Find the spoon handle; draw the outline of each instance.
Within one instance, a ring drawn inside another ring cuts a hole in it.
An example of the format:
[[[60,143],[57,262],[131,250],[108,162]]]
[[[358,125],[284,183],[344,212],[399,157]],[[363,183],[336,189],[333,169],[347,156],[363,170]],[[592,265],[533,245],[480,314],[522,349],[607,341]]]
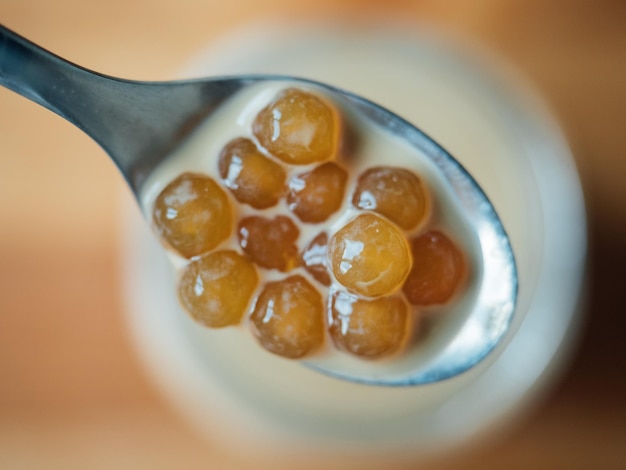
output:
[[[200,87],[192,81],[174,82],[138,82],[119,79],[96,73],[71,63],[47,51],[15,33],[0,25],[0,84],[51,110],[83,130],[102,146],[118,166],[133,190],[136,194],[145,177],[199,121],[208,115],[221,99],[215,89],[220,87],[222,81],[208,82],[206,87]]]

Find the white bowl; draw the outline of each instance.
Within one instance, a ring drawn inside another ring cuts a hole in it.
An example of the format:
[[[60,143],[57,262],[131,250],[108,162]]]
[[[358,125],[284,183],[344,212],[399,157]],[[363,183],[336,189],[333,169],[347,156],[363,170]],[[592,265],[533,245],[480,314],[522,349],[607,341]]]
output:
[[[195,324],[181,310],[176,300],[173,274],[164,253],[135,209],[129,210],[124,229],[125,290],[132,333],[140,355],[159,386],[194,424],[212,436],[238,449],[243,443],[261,453],[292,452],[375,455],[391,452],[424,454],[461,444],[519,413],[548,387],[559,370],[579,317],[586,244],[584,205],[578,178],[567,144],[537,97],[514,73],[476,49],[463,52],[432,32],[408,33],[401,28],[346,27],[339,24],[286,26],[265,24],[230,36],[193,62],[186,76],[250,73],[284,73],[313,78],[357,92],[406,117],[444,146],[469,169],[486,191],[500,215],[516,253],[520,285],[518,306],[513,326],[505,342],[479,366],[461,376],[435,385],[401,389],[379,388],[339,382],[268,354],[253,344],[236,351],[229,349],[229,331],[211,331]]]

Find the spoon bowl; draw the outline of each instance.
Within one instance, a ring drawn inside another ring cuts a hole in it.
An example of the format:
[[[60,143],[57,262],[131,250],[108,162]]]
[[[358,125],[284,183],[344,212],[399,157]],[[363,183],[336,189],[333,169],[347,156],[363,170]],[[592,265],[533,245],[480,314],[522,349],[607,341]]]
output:
[[[0,26],[0,84],[51,110],[83,130],[105,150],[118,167],[137,199],[147,178],[186,138],[198,125],[210,116],[221,104],[246,87],[265,81],[282,81],[297,82],[318,87],[385,130],[421,151],[437,168],[451,189],[478,239],[482,266],[480,286],[472,309],[464,323],[447,346],[429,361],[399,375],[380,374],[375,377],[363,377],[309,362],[307,366],[336,378],[373,385],[398,386],[418,385],[440,381],[457,375],[473,367],[485,358],[504,337],[512,321],[517,297],[517,271],[509,239],[492,205],[472,176],[446,151],[424,133],[403,119],[382,107],[354,94],[320,83],[292,77],[252,75],[169,82],[137,82],[102,75],[74,65]]]

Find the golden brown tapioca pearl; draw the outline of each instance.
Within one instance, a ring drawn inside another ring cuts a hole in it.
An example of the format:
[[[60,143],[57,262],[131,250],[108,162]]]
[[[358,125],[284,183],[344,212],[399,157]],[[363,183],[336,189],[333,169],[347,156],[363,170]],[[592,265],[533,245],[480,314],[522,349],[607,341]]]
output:
[[[226,145],[220,155],[218,163],[220,176],[238,201],[258,209],[262,209],[274,206],[285,192],[285,184],[286,174],[281,166],[264,155],[259,150],[251,140],[244,138],[237,138]]]
[[[290,180],[287,198],[288,207],[301,221],[311,223],[318,223],[326,220],[341,207],[343,199],[347,177],[346,171],[336,164],[331,162],[327,162],[308,172],[296,176]]]
[[[407,332],[407,326],[408,308],[404,301],[398,296],[383,297],[372,300],[363,299],[353,294],[338,291],[332,298],[330,308],[329,332],[333,342],[337,348],[361,357],[370,358],[378,358],[394,352],[403,342]]]
[[[323,343],[323,303],[321,294],[299,274],[280,281],[267,283],[257,300],[251,318],[254,332],[262,346],[267,350],[275,354],[289,358],[298,358],[302,357],[318,348]]]
[[[246,310],[258,281],[256,270],[249,260],[233,251],[218,251],[191,261],[184,269],[178,285],[178,293],[180,301],[183,306],[195,320],[209,327],[215,328],[238,324]]]
[[[406,239],[399,229],[383,217],[370,213],[365,213],[357,217],[342,228],[332,237],[329,246],[329,259],[331,268],[336,280],[348,289],[359,294],[370,297],[376,297],[389,294],[402,285],[411,267],[411,257]]]
[[[355,207],[376,212],[383,215],[402,228],[406,230],[412,229],[425,219],[428,211],[429,199],[425,188],[418,177],[408,170],[390,167],[375,167],[367,170],[359,177],[352,201]]]
[[[228,237],[232,231],[233,221],[232,209],[227,195],[217,183],[207,176],[193,173],[184,173],[171,182],[159,195],[156,199],[153,211],[153,220],[156,230],[163,241],[185,258],[190,258],[206,253],[214,248]]]
[[[280,93],[275,100],[257,114],[253,126],[253,132],[260,144],[272,154],[287,163],[294,164],[308,164],[327,160],[334,156],[336,150],[339,130],[338,121],[335,111],[319,97],[301,90],[291,88]]]
[[[325,286],[330,286],[331,280],[327,267],[327,252],[328,236],[326,232],[321,232],[313,239],[304,251],[301,258],[306,271],[310,273],[312,277]]]
[[[451,240],[442,233],[437,231],[430,231],[417,237],[410,241],[411,252],[414,260],[412,268],[403,286],[403,292],[410,303],[416,305],[428,305],[444,303],[450,299],[463,279],[465,271],[465,264],[464,257],[461,252]]]
[[[296,243],[299,236],[299,229],[289,217],[279,215],[272,219],[256,216],[247,217],[241,220],[238,226],[238,233],[239,243],[242,249],[251,259],[256,264],[267,269],[274,269],[284,272],[289,271],[299,265],[299,251]]]

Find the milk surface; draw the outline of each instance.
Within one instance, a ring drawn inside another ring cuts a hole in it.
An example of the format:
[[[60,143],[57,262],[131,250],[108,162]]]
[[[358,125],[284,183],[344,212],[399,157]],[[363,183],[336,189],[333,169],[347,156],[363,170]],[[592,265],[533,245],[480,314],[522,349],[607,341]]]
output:
[[[236,221],[251,215],[260,215],[269,219],[279,214],[289,216],[300,227],[299,252],[303,251],[320,232],[327,231],[329,238],[363,211],[352,207],[351,200],[359,175],[368,169],[377,166],[404,168],[419,176],[427,189],[430,201],[430,216],[419,226],[407,233],[409,237],[432,227],[441,230],[454,240],[466,257],[469,273],[459,295],[443,306],[419,309],[413,306],[409,319],[410,329],[408,347],[386,359],[372,361],[359,358],[334,349],[328,337],[322,350],[313,353],[305,359],[310,364],[365,379],[374,379],[381,376],[400,377],[411,375],[445,348],[472,310],[480,280],[481,257],[477,239],[457,202],[451,189],[436,167],[421,150],[408,144],[402,139],[386,131],[353,109],[349,103],[314,85],[295,82],[270,81],[253,85],[239,92],[220,106],[217,111],[195,130],[185,143],[152,173],[144,186],[141,198],[144,211],[149,219],[157,195],[174,179],[185,172],[205,173],[219,183],[218,158],[222,149],[232,140],[239,137],[254,138],[251,129],[256,115],[282,91],[293,87],[316,94],[338,109],[343,121],[344,132],[352,135],[353,147],[338,155],[337,160],[349,173],[342,207],[325,221],[317,224],[302,223],[289,211],[285,198],[272,208],[259,210],[238,202],[222,184],[230,198]],[[335,291],[342,288],[335,280],[330,288],[320,285],[302,268],[296,268],[288,273],[258,268],[260,282],[240,326],[218,330],[225,336],[224,347],[229,348],[228,357],[238,355],[242,349],[247,354],[269,354],[261,349],[255,353],[249,352],[252,331],[247,323],[256,298],[266,282],[284,279],[290,275],[301,274],[317,287],[325,300]],[[288,166],[287,181],[298,174],[312,169],[319,164],[293,165]],[[214,250],[229,249],[241,252],[234,229],[232,236]],[[188,261],[169,251],[170,260],[177,269],[182,269]],[[276,357],[277,362],[286,360]]]

